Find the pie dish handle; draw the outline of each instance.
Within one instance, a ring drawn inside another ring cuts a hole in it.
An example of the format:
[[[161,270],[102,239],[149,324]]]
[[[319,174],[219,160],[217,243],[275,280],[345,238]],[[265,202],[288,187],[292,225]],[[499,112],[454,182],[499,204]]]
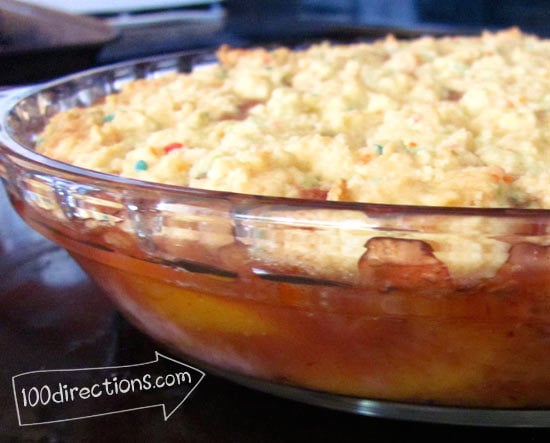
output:
[[[25,86],[0,87],[0,109],[4,109],[5,104],[4,102],[10,98],[18,98],[24,96],[26,92],[30,91],[36,88],[36,85],[23,85]]]
[[[7,151],[9,149],[4,142],[9,138],[7,131],[7,126],[6,122],[9,116],[9,109],[13,109],[14,105],[31,91],[40,86],[34,85],[26,85],[22,86],[8,87],[4,88],[0,87],[0,180],[9,181]]]

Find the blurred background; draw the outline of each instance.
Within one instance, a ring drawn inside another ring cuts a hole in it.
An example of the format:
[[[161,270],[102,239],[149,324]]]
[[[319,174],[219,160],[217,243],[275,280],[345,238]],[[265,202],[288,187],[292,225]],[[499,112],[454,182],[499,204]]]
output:
[[[207,47],[214,47],[220,44],[247,45],[269,41],[283,41],[322,36],[345,38],[382,35],[385,31],[400,33],[404,36],[428,32],[450,32],[465,33],[519,25],[523,30],[545,36],[550,36],[550,0],[286,0],[78,0],[0,0],[0,62],[5,68],[0,75],[0,84],[18,84],[39,81],[92,66],[151,55]]]

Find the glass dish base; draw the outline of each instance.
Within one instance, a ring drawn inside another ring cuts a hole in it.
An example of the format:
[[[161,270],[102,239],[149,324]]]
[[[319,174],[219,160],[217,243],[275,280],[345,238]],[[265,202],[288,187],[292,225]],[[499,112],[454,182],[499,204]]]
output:
[[[490,427],[535,428],[550,428],[550,409],[519,409],[473,408],[415,404],[362,398],[318,391],[268,381],[227,371],[199,362],[193,362],[199,367],[214,375],[251,389],[279,397],[319,407],[371,417],[416,422],[451,425]],[[194,359],[185,358],[190,362]]]

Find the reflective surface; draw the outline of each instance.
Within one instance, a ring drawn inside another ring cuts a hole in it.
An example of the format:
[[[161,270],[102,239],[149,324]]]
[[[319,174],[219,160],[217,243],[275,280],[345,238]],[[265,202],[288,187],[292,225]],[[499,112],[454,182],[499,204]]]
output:
[[[118,316],[110,302],[89,280],[66,253],[28,228],[11,209],[0,186],[0,352],[2,359],[0,372],[0,441],[15,442],[55,442],[59,443],[103,441],[135,442],[166,441],[201,442],[234,442],[363,441],[367,438],[382,438],[386,441],[401,441],[413,432],[417,438],[436,438],[448,441],[463,441],[468,438],[516,438],[520,441],[545,442],[550,436],[550,431],[545,429],[516,429],[465,427],[375,418],[345,413],[306,405],[248,389],[224,380],[209,372],[194,393],[167,422],[163,421],[161,412],[153,409],[123,413],[110,416],[46,425],[18,427],[11,382],[13,375],[39,369],[54,369],[125,365],[150,360],[155,351],[166,352],[162,347],[153,343]]]

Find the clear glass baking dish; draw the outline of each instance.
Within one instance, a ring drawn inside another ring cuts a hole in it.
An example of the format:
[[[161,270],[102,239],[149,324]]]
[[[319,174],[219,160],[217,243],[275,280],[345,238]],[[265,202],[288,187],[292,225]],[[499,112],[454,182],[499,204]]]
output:
[[[175,71],[185,72],[216,60],[211,53],[186,53],[135,61],[93,70],[8,94],[2,101],[0,119],[0,172],[14,208],[31,227],[62,246],[117,304],[122,313],[153,338],[194,363],[252,387],[303,401],[367,415],[436,422],[518,426],[545,426],[550,424],[550,272],[549,210],[449,208],[384,205],[266,197],[194,189],[144,182],[90,171],[49,159],[33,151],[37,138],[49,118],[60,110],[76,106],[87,106],[120,89],[125,82]],[[434,253],[434,247],[465,256],[467,267],[459,281],[452,278],[446,266]],[[498,263],[476,265],[475,250],[505,252]]]

